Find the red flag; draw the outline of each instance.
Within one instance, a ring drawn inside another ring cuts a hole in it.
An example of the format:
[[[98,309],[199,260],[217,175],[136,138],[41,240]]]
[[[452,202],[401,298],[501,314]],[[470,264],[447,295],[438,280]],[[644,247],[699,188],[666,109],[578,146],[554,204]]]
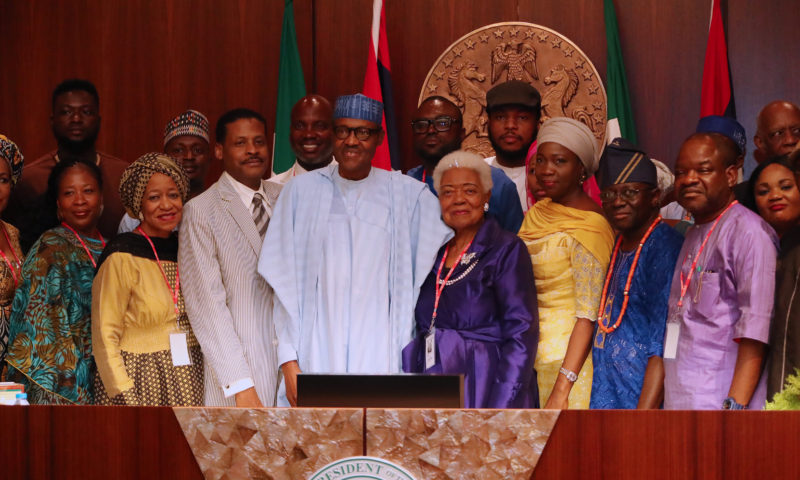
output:
[[[710,115],[717,115],[735,117],[735,106],[729,66],[724,28],[719,0],[712,0],[712,6],[708,40],[705,55],[702,84],[700,118]]]
[[[374,166],[385,169],[394,169],[399,170],[402,166],[398,146],[392,92],[389,50],[386,32],[383,0],[373,0],[373,15],[371,35],[371,42],[362,94],[382,102],[384,106],[382,126],[387,135],[383,143],[378,147],[373,162]]]

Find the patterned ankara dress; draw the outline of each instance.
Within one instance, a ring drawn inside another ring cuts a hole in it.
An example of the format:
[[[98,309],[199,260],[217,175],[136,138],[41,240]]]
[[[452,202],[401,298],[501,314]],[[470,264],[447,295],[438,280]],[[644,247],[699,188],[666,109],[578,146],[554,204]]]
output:
[[[12,308],[12,304],[16,288],[15,276],[13,272],[9,270],[8,264],[4,261],[0,263],[0,380],[5,379],[5,361],[8,343],[9,323]],[[19,233],[17,229],[8,223],[0,221],[6,229],[10,242],[10,246],[18,257],[8,256],[8,261],[12,263],[17,275],[19,275],[21,265],[16,264],[16,258],[22,259],[23,258],[19,242]]]
[[[91,288],[94,269],[92,261],[76,236],[69,230],[60,226],[46,231],[32,247],[23,264],[21,281],[14,298],[10,320],[9,345],[7,357],[10,380],[24,384],[30,404],[93,404],[92,384],[95,369],[92,351],[90,324]],[[95,260],[104,248],[101,241],[86,237],[80,237]]]
[[[109,244],[100,261],[93,287],[92,330],[95,341],[94,349],[98,372],[95,384],[96,404],[113,405],[183,406],[203,406],[204,391],[203,357],[186,315],[182,293],[178,298],[179,317],[177,321],[171,292],[163,279],[165,273],[171,287],[176,286],[178,238],[175,234],[168,238],[151,238],[164,270],[164,275],[146,238],[136,233],[125,233],[117,237]],[[170,334],[179,331],[186,334],[190,365],[174,366],[170,344]]]

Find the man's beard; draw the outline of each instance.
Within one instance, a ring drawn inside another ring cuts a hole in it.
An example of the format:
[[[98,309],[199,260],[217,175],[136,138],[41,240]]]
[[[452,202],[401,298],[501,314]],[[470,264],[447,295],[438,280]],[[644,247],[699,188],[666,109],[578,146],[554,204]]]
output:
[[[518,165],[524,165],[528,152],[535,139],[535,138],[518,150],[514,151],[504,150],[490,135],[489,137],[490,142],[497,156],[502,157],[506,162]]]
[[[66,152],[74,154],[80,154],[89,151],[94,150],[95,144],[99,134],[99,129],[90,134],[85,138],[81,140],[72,140],[68,138],[59,137],[55,130],[53,132],[60,150],[64,150]]]

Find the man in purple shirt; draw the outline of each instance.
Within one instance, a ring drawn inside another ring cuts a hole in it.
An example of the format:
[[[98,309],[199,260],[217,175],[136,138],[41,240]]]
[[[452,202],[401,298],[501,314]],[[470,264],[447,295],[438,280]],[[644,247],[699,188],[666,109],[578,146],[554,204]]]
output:
[[[675,186],[678,202],[694,216],[696,224],[689,229],[674,272],[670,295],[668,321],[664,347],[665,387],[665,409],[762,409],[766,399],[766,377],[763,373],[763,363],[773,305],[777,237],[771,227],[754,213],[736,202],[732,189],[737,179],[735,146],[730,139],[717,133],[695,133],[682,144],[675,167]]]

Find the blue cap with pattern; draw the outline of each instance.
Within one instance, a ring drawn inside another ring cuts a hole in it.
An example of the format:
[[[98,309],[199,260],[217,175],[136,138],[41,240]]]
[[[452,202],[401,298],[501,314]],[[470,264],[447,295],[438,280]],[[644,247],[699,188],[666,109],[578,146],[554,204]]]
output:
[[[695,133],[718,133],[731,139],[739,149],[740,154],[744,154],[746,150],[746,136],[744,127],[735,119],[731,117],[713,115],[702,117],[699,121]]]
[[[380,127],[382,123],[383,109],[383,104],[378,101],[361,94],[347,95],[341,96],[336,99],[334,111],[334,119],[347,118],[370,121]]]

